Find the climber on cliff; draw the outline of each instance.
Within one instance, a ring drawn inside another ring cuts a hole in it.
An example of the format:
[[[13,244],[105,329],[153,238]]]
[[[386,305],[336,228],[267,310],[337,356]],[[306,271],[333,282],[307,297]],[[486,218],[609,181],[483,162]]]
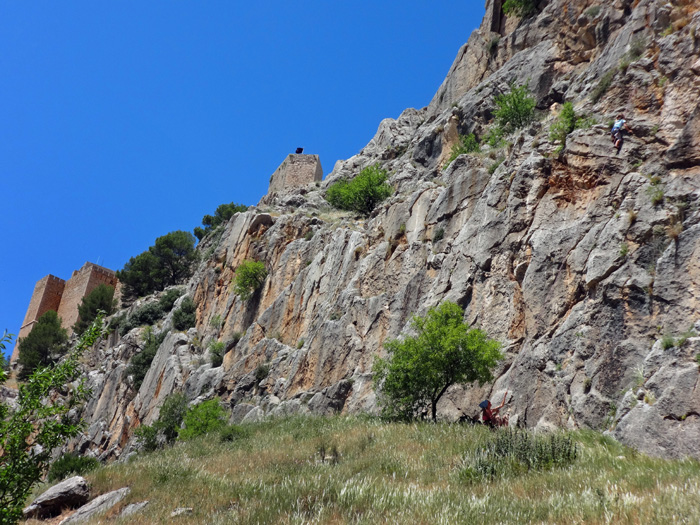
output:
[[[625,119],[624,114],[620,113],[615,121],[611,130],[611,135],[614,146],[619,152],[621,149],[623,142],[623,128],[628,132],[633,135],[635,135],[630,128],[626,123]]]
[[[509,416],[499,416],[499,411],[505,404],[508,391],[506,391],[504,395],[503,400],[500,406],[492,408],[490,400],[485,400],[480,403],[479,406],[482,410],[482,423],[493,428],[500,426],[508,426],[508,422]]]

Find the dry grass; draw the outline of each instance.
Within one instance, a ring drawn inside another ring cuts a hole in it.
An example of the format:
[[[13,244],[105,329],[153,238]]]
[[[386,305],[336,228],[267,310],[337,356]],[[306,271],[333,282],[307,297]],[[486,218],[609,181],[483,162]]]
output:
[[[177,523],[251,523],[447,523],[697,523],[700,518],[700,464],[694,460],[670,461],[648,458],[592,431],[571,434],[578,443],[579,459],[568,467],[528,473],[487,483],[464,483],[460,475],[465,454],[480,449],[493,434],[486,428],[443,424],[387,424],[373,420],[337,417],[328,419],[294,418],[251,425],[249,437],[223,444],[215,434],[156,453],[138,457],[128,463],[111,465],[87,476],[96,494],[130,485],[132,492],[113,514],[128,504],[148,499],[151,503],[136,517],[117,519],[110,523],[170,523],[169,515],[176,507],[193,507],[193,514],[177,518]],[[334,447],[340,454],[335,462],[329,456]]]

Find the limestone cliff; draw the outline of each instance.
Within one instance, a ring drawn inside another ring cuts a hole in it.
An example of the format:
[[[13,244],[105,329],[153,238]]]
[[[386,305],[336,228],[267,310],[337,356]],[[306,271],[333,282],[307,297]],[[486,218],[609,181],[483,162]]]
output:
[[[463,413],[475,417],[480,399],[512,391],[511,420],[529,427],[590,427],[604,430],[647,453],[672,457],[700,454],[700,386],[697,360],[700,326],[700,7],[693,1],[616,0],[598,5],[590,1],[540,0],[537,14],[525,19],[504,17],[498,0],[488,0],[485,20],[461,50],[430,106],[382,121],[374,138],[356,157],[338,163],[324,182],[285,193],[280,191],[256,208],[235,215],[220,231],[201,242],[202,263],[185,287],[197,305],[197,327],[183,334],[172,330],[164,340],[138,393],[123,372],[141,345],[140,329],[104,342],[91,357],[89,376],[95,396],[84,412],[89,431],[76,446],[112,458],[127,450],[135,427],[153,421],[165,396],[181,389],[192,401],[218,395],[230,405],[235,419],[251,420],[271,414],[375,411],[370,369],[385,340],[406,331],[410,317],[448,299],[464,306],[467,320],[503,342],[506,355],[493,385],[452,388],[439,407],[440,417],[454,421]],[[527,83],[537,100],[539,119],[510,137],[506,148],[461,156],[446,167],[452,145],[469,132],[483,137],[492,119],[495,95],[507,91],[510,82]],[[395,193],[366,219],[330,209],[322,197],[328,184],[377,162],[390,171]],[[245,303],[231,292],[234,269],[245,259],[263,260],[270,273],[260,293]],[[598,124],[572,132],[561,152],[548,134],[560,103],[566,101]],[[634,132],[618,155],[610,143],[608,121],[623,111]],[[211,340],[228,342],[223,364],[212,368],[207,349]],[[594,103],[591,94],[606,78],[611,84]],[[173,323],[168,317],[158,328],[169,331]]]

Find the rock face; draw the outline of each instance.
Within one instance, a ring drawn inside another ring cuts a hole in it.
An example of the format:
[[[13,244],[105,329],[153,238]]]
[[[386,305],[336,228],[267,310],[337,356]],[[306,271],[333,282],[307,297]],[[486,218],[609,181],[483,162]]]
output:
[[[86,480],[80,476],[74,476],[59,483],[49,489],[31,503],[23,512],[25,518],[46,518],[55,516],[61,513],[63,509],[80,506],[89,500],[89,488]]]
[[[60,522],[60,525],[83,522],[95,515],[107,511],[113,507],[129,494],[130,490],[128,486],[99,496],[80,508],[73,514]]]
[[[537,14],[524,20],[504,16],[498,0],[487,1],[487,17],[462,50],[430,106],[382,121],[376,135],[356,157],[339,162],[324,182],[280,197],[271,192],[258,207],[233,216],[223,229],[201,242],[202,263],[185,286],[197,305],[197,328],[177,334],[169,316],[154,329],[168,331],[138,392],[124,374],[128,361],[143,345],[140,329],[104,342],[94,351],[89,378],[95,396],[84,411],[89,431],[73,446],[110,458],[130,449],[134,428],[154,420],[165,397],[182,390],[194,403],[217,395],[230,406],[235,421],[253,421],[269,415],[377,411],[370,371],[374,357],[383,354],[383,343],[406,332],[411,316],[449,299],[464,307],[466,320],[502,342],[505,355],[492,385],[452,387],[437,408],[444,419],[478,415],[478,401],[512,391],[511,421],[534,428],[596,428],[648,453],[671,457],[700,456],[700,386],[696,356],[700,351],[700,192],[697,122],[700,12],[696,2],[680,1],[671,8],[652,1],[540,1]],[[536,100],[539,117],[507,138],[507,145],[447,160],[461,133],[484,137],[493,124],[494,96],[508,91],[510,83],[527,83]],[[377,162],[390,172],[395,193],[366,219],[331,209],[322,197],[328,185]],[[237,266],[245,259],[264,261],[269,273],[261,289],[245,302],[232,293],[230,284]],[[593,124],[573,131],[561,145],[548,132],[564,100]],[[612,146],[607,122],[623,111],[633,131],[618,154]],[[210,365],[210,342],[223,342],[226,352],[221,367]]]

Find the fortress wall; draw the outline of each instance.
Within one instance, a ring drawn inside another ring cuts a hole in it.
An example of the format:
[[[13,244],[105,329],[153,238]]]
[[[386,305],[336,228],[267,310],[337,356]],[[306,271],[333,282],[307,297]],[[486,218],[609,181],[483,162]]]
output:
[[[282,193],[289,189],[303,187],[311,183],[320,182],[323,177],[323,173],[320,161],[318,155],[296,154],[290,154],[271,176],[268,194],[277,193]]]
[[[117,280],[115,272],[92,263],[86,263],[79,271],[74,271],[72,276],[66,283],[58,312],[59,317],[62,319],[62,325],[71,335],[73,325],[77,322],[79,315],[78,308],[83,298],[93,291],[100,284],[106,284],[116,288]]]
[[[47,275],[36,283],[24,320],[16,339],[16,343],[11,358],[11,362],[14,362],[18,356],[18,343],[20,339],[27,336],[38,319],[49,310],[53,310],[58,312],[65,286],[64,280],[52,275]]]

